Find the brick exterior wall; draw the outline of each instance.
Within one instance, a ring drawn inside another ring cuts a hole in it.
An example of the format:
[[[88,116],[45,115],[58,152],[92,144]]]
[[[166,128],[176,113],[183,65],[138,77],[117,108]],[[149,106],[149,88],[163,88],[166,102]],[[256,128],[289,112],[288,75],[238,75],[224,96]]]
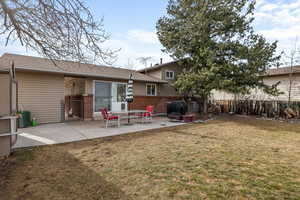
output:
[[[154,112],[157,113],[166,113],[167,109],[167,102],[178,100],[182,100],[183,98],[179,96],[134,96],[134,100],[133,103],[130,104],[130,109],[144,109],[149,105],[153,105],[154,107]]]
[[[134,102],[130,104],[130,109],[144,109],[149,105],[153,105],[154,107],[154,112],[157,113],[166,113],[167,109],[167,102],[178,100],[182,100],[182,97],[178,96],[134,96]],[[83,100],[83,119],[85,120],[89,120],[93,119],[93,95],[82,96]]]
[[[81,98],[83,98],[83,119],[86,120],[92,120],[93,116],[93,95],[85,95]]]

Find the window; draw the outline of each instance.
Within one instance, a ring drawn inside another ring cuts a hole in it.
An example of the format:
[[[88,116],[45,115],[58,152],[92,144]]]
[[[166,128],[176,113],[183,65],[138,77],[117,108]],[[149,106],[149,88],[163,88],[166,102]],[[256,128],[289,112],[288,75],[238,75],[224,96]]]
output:
[[[94,107],[94,112],[99,112],[99,109],[104,108],[108,108],[106,109],[111,110],[111,83],[105,82],[95,82]]]
[[[174,71],[166,71],[165,74],[165,78],[168,79],[174,79]]]
[[[156,84],[147,84],[146,87],[146,91],[148,96],[156,96]]]
[[[126,96],[126,84],[118,84],[117,87],[117,102],[125,102]]]
[[[115,102],[124,102],[126,97],[126,84],[122,83],[112,83],[112,101]]]

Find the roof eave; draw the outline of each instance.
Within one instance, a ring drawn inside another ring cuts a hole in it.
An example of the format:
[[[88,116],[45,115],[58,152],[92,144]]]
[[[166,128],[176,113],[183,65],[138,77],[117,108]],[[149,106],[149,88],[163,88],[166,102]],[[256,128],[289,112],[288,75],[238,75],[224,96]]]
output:
[[[266,77],[277,76],[288,75],[291,73],[276,73],[274,74],[264,74],[259,76]],[[294,72],[291,74],[300,74],[300,72]]]
[[[63,71],[49,70],[43,70],[31,69],[19,67],[16,68],[17,71],[30,72],[36,72],[47,73],[60,74],[69,76],[82,77],[100,78],[106,79],[110,79],[127,80],[125,81],[129,80],[127,78],[119,77],[115,77],[111,76],[111,77],[106,76],[102,76],[93,74],[85,73],[67,72]],[[167,83],[167,81],[161,80],[151,80],[133,79],[136,81],[143,82],[160,83]]]

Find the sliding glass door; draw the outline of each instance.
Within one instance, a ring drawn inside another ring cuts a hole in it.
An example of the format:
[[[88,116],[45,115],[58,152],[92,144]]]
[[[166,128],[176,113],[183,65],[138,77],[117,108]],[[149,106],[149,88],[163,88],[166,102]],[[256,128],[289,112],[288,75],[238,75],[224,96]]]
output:
[[[113,82],[112,85],[112,110],[114,111],[118,111],[127,110],[127,104],[125,100],[126,98],[126,84],[124,83],[119,83]]]
[[[107,108],[110,111],[120,111],[127,110],[127,104],[125,100],[126,98],[126,91],[127,87],[126,83],[110,82],[105,82],[95,81],[94,84],[94,112],[99,112],[99,109],[103,108]]]
[[[111,109],[111,103],[112,99],[111,90],[111,83],[107,82],[101,82],[95,81],[95,86],[94,103],[94,112],[99,112],[99,109],[106,108],[110,111]]]

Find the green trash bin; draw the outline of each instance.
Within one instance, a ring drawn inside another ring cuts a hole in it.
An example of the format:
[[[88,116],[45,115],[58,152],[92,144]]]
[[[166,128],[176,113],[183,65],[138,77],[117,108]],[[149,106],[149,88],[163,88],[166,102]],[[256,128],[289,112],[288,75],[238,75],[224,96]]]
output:
[[[19,113],[20,115],[19,122],[18,125],[19,123],[19,128],[25,128],[30,126],[31,124],[31,113],[28,111],[24,111]]]
[[[24,120],[21,112],[18,112],[18,117],[19,115],[18,121],[17,119],[18,128],[24,128],[25,127],[24,122]]]

